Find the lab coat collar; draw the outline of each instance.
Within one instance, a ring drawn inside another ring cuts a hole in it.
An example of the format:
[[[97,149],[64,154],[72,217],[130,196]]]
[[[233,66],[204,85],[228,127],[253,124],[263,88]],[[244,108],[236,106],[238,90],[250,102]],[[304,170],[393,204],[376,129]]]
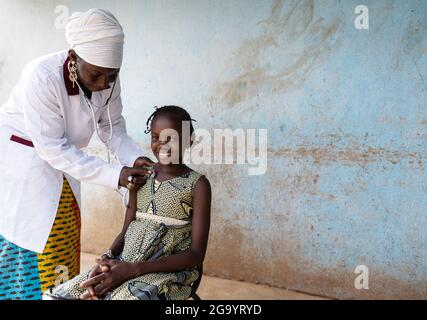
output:
[[[63,74],[65,85],[68,95],[72,96],[73,95],[78,95],[79,93],[79,89],[76,84],[73,89],[73,84],[69,77],[70,73],[68,69],[68,66],[69,58],[68,56],[63,65]]]

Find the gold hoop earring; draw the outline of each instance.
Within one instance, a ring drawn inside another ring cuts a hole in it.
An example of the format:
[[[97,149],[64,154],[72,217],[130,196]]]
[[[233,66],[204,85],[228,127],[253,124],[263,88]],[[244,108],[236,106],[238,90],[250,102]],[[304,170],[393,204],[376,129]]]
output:
[[[75,65],[77,63],[74,61],[69,61],[68,64],[68,69],[70,74],[69,75],[69,79],[72,83],[73,88],[75,88],[75,83],[76,83],[78,78],[77,73],[77,69]]]

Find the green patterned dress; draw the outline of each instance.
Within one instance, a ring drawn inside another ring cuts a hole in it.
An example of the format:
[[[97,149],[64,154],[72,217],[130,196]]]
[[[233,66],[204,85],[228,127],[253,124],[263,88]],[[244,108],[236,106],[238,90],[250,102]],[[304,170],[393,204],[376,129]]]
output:
[[[127,262],[146,261],[174,254],[188,249],[191,244],[191,221],[193,209],[192,194],[194,186],[201,175],[193,170],[183,175],[160,183],[154,177],[150,177],[145,185],[137,192],[137,210],[136,218],[129,226],[125,236],[124,248],[119,259]],[[200,276],[196,267],[179,272],[171,273],[151,273],[129,280],[108,294],[104,299],[119,300],[155,300],[159,299],[174,300],[184,300],[190,297],[193,284]],[[86,290],[78,286],[88,278],[89,270],[66,282],[52,290],[51,294],[59,298],[70,299],[78,299]]]

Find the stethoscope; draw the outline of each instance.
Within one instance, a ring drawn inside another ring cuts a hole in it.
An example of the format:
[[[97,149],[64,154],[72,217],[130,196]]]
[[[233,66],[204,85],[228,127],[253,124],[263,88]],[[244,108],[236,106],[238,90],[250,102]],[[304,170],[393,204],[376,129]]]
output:
[[[82,89],[78,81],[74,81],[83,95],[83,97],[91,112],[94,128],[99,139],[106,147],[107,155],[107,162],[111,165],[111,158],[110,143],[112,139],[113,133],[113,127],[111,118],[110,107],[110,100],[112,96],[117,80],[115,80],[112,87],[110,94],[106,102],[103,106],[97,106],[90,100],[86,94]],[[109,130],[110,132],[106,140],[102,139],[99,130],[99,126],[96,120],[95,113],[95,106],[97,110],[107,107],[107,111]]]
[[[80,91],[83,95],[83,97],[91,112],[94,127],[97,135],[100,141],[106,146],[107,158],[107,162],[111,165],[111,156],[110,143],[112,139],[113,133],[113,127],[111,118],[110,107],[110,100],[112,96],[117,80],[115,80],[112,87],[110,94],[106,102],[103,106],[96,106],[89,98],[81,87],[77,80],[75,81]],[[95,106],[97,110],[107,107],[107,112],[109,128],[110,133],[106,140],[102,139],[99,131],[99,127],[95,115]],[[121,196],[124,207],[128,207],[129,197],[129,190],[125,188],[121,188],[120,190],[114,189]],[[156,177],[157,171],[153,170],[152,176]],[[131,175],[128,180],[131,182],[133,177]],[[121,190],[125,190],[122,194]]]
[[[106,102],[103,106],[96,106],[86,94],[77,81],[75,81],[78,87],[80,92],[82,93],[83,97],[91,112],[93,124],[97,135],[100,141],[105,145],[107,154],[107,162],[111,165],[111,156],[110,143],[112,139],[113,133],[113,127],[111,118],[110,105],[110,100],[112,96],[117,80],[115,80],[113,85],[109,96]],[[99,130],[99,126],[96,120],[95,113],[95,108],[98,110],[107,107],[107,112],[109,128],[109,134],[107,139],[105,141],[101,136]],[[119,189],[121,190],[115,189],[115,190],[122,198],[123,205],[126,207],[128,206],[129,198],[129,190],[124,188]],[[130,183],[133,177],[131,175],[129,178]],[[121,192],[122,189],[125,192]]]

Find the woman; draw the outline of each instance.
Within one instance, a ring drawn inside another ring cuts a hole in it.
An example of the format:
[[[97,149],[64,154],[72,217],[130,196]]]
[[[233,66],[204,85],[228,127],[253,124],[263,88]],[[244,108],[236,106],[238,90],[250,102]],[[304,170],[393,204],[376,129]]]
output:
[[[142,152],[128,136],[122,113],[119,76],[123,53],[124,34],[119,23],[111,13],[100,9],[91,9],[87,12],[73,14],[66,29],[66,36],[71,49],[38,58],[25,67],[20,80],[3,108],[0,117],[0,220],[0,299],[40,299],[43,291],[53,287],[58,278],[71,278],[79,273],[80,237],[80,180],[114,188],[126,187],[133,190],[141,186],[150,170],[141,167],[153,165],[150,160],[141,156]],[[110,152],[114,152],[120,163],[107,163],[80,150],[87,146],[95,130]]]

